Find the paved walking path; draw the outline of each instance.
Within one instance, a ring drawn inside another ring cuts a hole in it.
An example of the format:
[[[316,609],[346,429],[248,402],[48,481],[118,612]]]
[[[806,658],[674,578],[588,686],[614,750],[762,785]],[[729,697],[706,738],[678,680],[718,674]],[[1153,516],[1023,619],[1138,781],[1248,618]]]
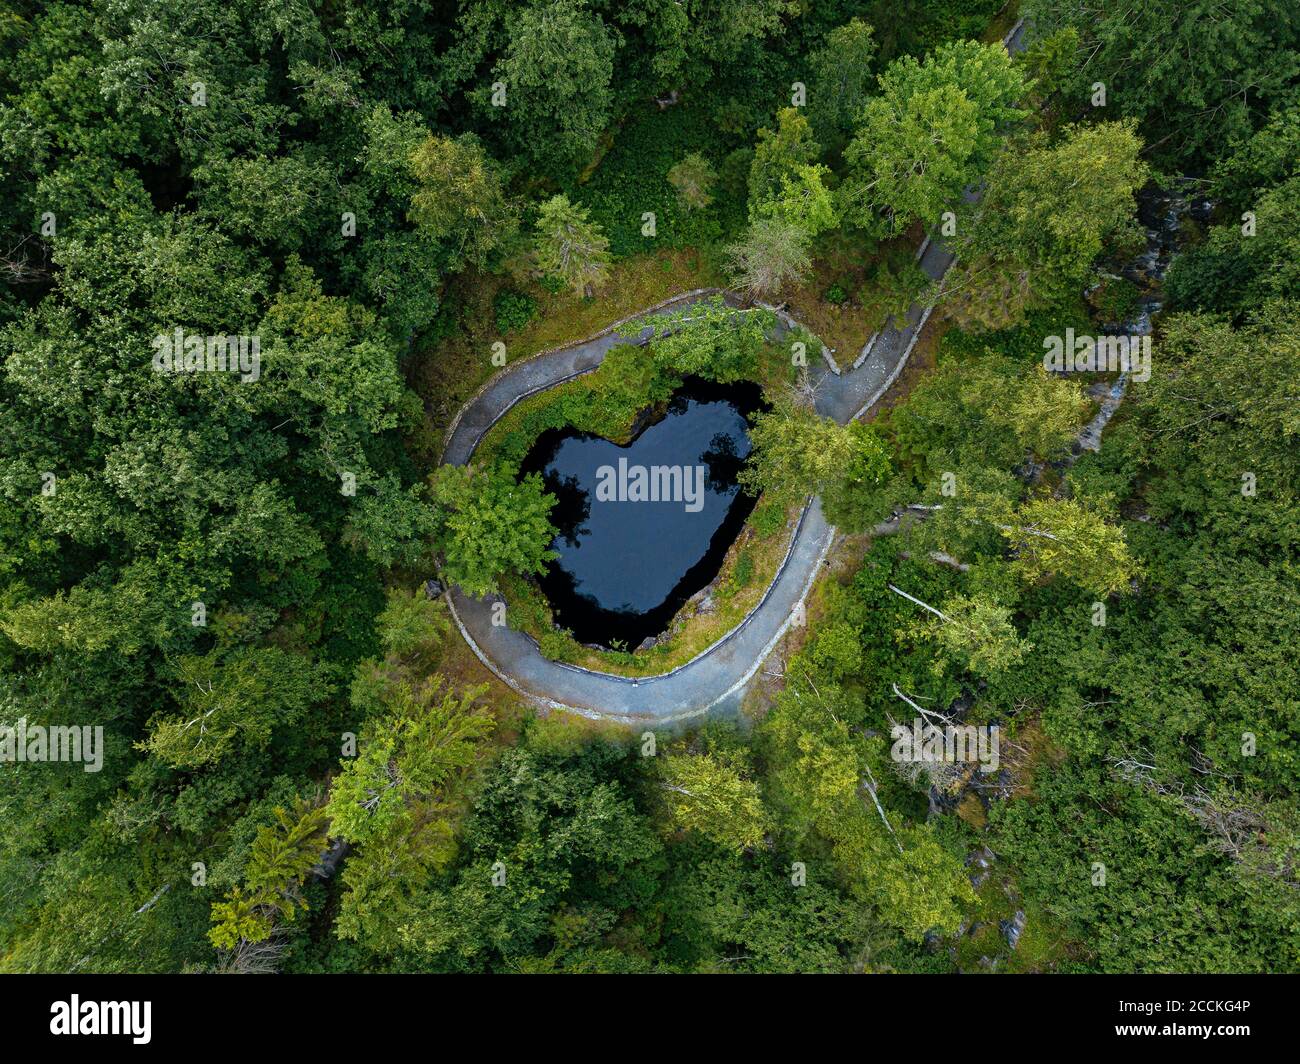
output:
[[[695,660],[670,673],[638,680],[583,670],[545,659],[532,638],[507,626],[491,624],[496,595],[477,600],[454,588],[448,595],[454,618],[468,643],[488,668],[520,693],[545,704],[627,721],[671,722],[710,712],[731,713],[738,709],[746,685],[789,626],[796,606],[804,600],[829,550],[834,533],[815,499],[801,517],[784,565],[763,601],[739,626]],[[519,400],[597,368],[610,348],[630,340],[611,332],[505,367],[465,407],[449,433],[443,461],[456,464],[468,463],[481,438]],[[859,368],[834,375],[822,359],[809,359],[816,409],[843,424],[876,401],[900,371],[928,313],[914,306],[902,328],[884,328]],[[721,293],[692,292],[654,311],[657,315],[687,307]],[[944,253],[927,251],[923,263],[939,277],[950,258]]]
[[[453,588],[447,595],[457,627],[481,661],[510,687],[537,703],[631,723],[666,724],[710,713],[731,714],[738,710],[744,690],[786,631],[824,564],[836,531],[824,519],[819,500],[814,500],[801,517],[786,560],[763,600],[734,630],[690,662],[664,675],[634,679],[575,668],[546,659],[530,637],[507,626],[491,625],[494,596],[477,600]],[[463,465],[469,461],[483,435],[519,400],[597,368],[610,348],[630,342],[612,326],[602,334],[502,368],[466,405],[449,429],[443,462]],[[901,371],[929,317],[930,308],[913,305],[901,323],[891,323],[870,339],[853,366],[835,375],[821,358],[809,358],[816,410],[842,424],[862,415],[883,395]],[[919,264],[932,279],[942,279],[954,259],[940,244],[927,238],[918,252]],[[661,315],[722,294],[732,306],[739,306],[734,297],[716,290],[696,290],[649,310],[649,314]],[[1004,42],[1011,52],[1020,50],[1022,25],[1018,23]]]

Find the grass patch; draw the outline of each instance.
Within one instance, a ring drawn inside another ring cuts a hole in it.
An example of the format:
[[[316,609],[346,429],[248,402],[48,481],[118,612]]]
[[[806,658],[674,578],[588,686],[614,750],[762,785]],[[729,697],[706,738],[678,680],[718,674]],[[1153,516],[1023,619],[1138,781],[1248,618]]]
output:
[[[642,347],[622,344],[610,350],[597,370],[524,399],[503,416],[482,439],[475,453],[475,463],[503,462],[517,468],[537,438],[545,431],[569,427],[623,444],[629,439],[638,415],[645,409],[661,406],[681,384],[681,378],[660,368]]]
[[[489,274],[461,274],[449,285],[437,321],[404,365],[408,385],[425,401],[423,423],[407,442],[411,453],[429,470],[441,459],[444,430],[467,399],[500,367],[492,365],[493,342],[505,343],[507,363],[587,338],[620,320],[686,291],[721,286],[726,282],[713,258],[694,249],[664,249],[616,262],[606,285],[590,300],[566,291],[555,293],[534,282],[523,283]],[[535,305],[533,316],[517,331],[503,333],[498,323],[497,296],[502,290],[530,298]]]
[[[920,226],[882,246],[860,234],[847,234],[837,230],[822,236],[814,245],[812,273],[804,284],[790,290],[784,295],[788,311],[832,350],[832,356],[841,368],[850,368],[871,336],[881,327],[888,313],[885,301],[873,298],[876,273],[881,262],[899,263],[912,262],[921,237]]]
[[[1062,924],[1042,907],[1021,897],[1009,874],[995,868],[976,892],[977,900],[970,915],[972,922],[970,930],[955,941],[956,965],[960,971],[975,973],[990,970],[980,962],[984,956],[996,962],[995,971],[1020,974],[1050,972],[1072,955],[1074,944]],[[1010,921],[1018,908],[1025,913],[1025,923],[1015,949],[1010,948],[1000,926],[1000,921]]]

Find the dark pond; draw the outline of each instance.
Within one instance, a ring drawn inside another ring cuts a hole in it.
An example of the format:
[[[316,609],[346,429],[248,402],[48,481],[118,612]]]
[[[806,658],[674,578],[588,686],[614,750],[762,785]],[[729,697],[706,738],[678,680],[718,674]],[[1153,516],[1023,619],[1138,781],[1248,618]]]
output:
[[[750,382],[723,386],[690,377],[672,397],[663,416],[644,427],[627,446],[571,430],[550,430],[539,437],[522,464],[521,473],[538,472],[558,501],[550,517],[559,532],[551,546],[559,555],[539,582],[561,627],[569,629],[579,642],[633,649],[647,637],[660,635],[679,608],[717,575],[726,553],[756,501],[738,488],[736,478],[749,452],[748,419],[762,407],[761,389]]]

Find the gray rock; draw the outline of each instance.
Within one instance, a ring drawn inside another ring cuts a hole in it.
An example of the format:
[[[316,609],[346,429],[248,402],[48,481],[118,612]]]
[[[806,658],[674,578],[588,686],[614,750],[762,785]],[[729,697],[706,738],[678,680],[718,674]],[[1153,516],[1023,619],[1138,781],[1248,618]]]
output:
[[[1024,911],[1018,909],[1011,920],[999,920],[999,928],[1011,949],[1017,948],[1018,942],[1026,926],[1026,917]]]

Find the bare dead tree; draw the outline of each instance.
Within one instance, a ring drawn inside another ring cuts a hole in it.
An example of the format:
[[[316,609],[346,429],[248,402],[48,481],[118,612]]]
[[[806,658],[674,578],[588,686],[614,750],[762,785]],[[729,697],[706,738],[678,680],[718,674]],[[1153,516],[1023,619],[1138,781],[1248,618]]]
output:
[[[47,280],[50,276],[44,244],[39,241],[34,234],[28,234],[0,257],[0,270],[11,284],[28,284],[37,283]],[[33,245],[39,250],[35,256],[29,252]]]
[[[863,767],[867,777],[862,783],[863,787],[867,790],[874,803],[880,817],[893,838],[900,854],[904,852],[901,844],[877,796],[876,782],[869,766],[864,763]]]
[[[1255,874],[1280,883],[1294,890],[1300,890],[1300,846],[1296,845],[1296,824],[1287,824],[1285,815],[1278,815],[1267,800],[1257,795],[1244,794],[1225,787],[1212,791],[1200,782],[1191,787],[1179,782],[1168,783],[1162,780],[1154,761],[1143,761],[1126,753],[1107,758],[1115,774],[1124,781],[1143,788],[1175,804],[1204,831],[1212,848]],[[1210,758],[1198,751],[1193,751],[1198,763],[1191,767],[1198,775],[1227,777],[1215,772]],[[1284,840],[1281,846],[1270,846],[1270,837]]]
[[[276,974],[279,970],[286,947],[283,931],[276,929],[265,939],[255,942],[242,938],[234,949],[221,952],[214,970],[221,974],[239,974],[243,975]]]
[[[946,622],[950,620],[949,617],[936,608],[900,589],[891,583],[886,585],[890,590],[917,605],[920,606],[941,619]],[[898,694],[896,686],[894,691]]]

